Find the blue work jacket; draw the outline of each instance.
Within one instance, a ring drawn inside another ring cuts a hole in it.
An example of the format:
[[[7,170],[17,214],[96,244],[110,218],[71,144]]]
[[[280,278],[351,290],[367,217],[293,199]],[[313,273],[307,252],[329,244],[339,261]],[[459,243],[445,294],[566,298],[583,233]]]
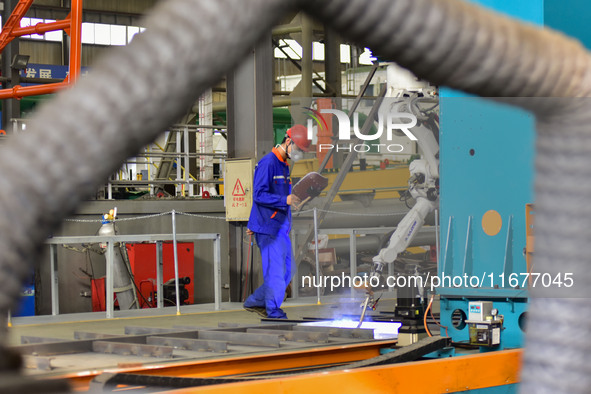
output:
[[[255,167],[253,187],[253,205],[247,226],[252,232],[272,235],[276,235],[281,227],[287,225],[289,230],[291,223],[291,212],[290,208],[287,204],[287,197],[291,192],[291,181],[289,177],[289,166],[283,158],[277,148],[273,148],[273,150],[262,158]]]

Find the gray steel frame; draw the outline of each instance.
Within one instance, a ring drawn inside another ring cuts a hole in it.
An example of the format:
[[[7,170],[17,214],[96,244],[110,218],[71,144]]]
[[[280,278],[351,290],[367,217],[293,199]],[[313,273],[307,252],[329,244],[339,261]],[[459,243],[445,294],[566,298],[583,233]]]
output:
[[[357,235],[380,234],[385,234],[396,229],[396,227],[376,227],[374,228],[359,228],[327,229],[316,229],[317,236],[321,234],[336,235],[349,235],[350,253],[350,275],[353,279],[357,274],[357,243],[356,241]],[[388,264],[388,275],[392,277],[394,273],[392,264]],[[353,287],[351,287],[351,297],[357,296],[360,292]],[[292,230],[292,233],[303,234],[307,233],[305,229],[298,230]],[[317,263],[316,266],[316,274],[319,278],[319,268]],[[295,273],[297,279],[298,276],[297,269]],[[389,293],[393,291],[393,289],[388,289]]]
[[[162,241],[187,241],[210,240],[214,242],[213,256],[214,260],[214,304],[215,310],[221,310],[221,266],[220,233],[193,233],[191,234],[157,234],[102,236],[79,236],[57,237],[50,238],[46,242],[50,247],[51,281],[51,295],[52,315],[59,315],[59,296],[57,258],[57,246],[63,244],[106,243],[106,318],[114,318],[114,310],[113,269],[114,249],[115,243],[128,242],[156,242],[157,294],[157,308],[163,308],[162,290],[163,282]],[[178,277],[177,270],[175,270],[175,282],[178,283]],[[177,313],[180,313],[180,306],[177,305]],[[179,265],[176,258],[175,265]]]

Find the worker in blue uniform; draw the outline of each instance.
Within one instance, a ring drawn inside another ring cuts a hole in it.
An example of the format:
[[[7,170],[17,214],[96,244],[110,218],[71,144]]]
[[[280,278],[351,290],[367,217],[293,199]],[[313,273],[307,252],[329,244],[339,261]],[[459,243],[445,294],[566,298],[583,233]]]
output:
[[[306,127],[297,125],[288,130],[281,144],[275,147],[257,163],[254,174],[253,193],[253,205],[247,227],[249,234],[254,234],[261,253],[264,283],[249,296],[244,303],[244,309],[258,313],[263,317],[285,319],[287,314],[280,308],[284,299],[285,291],[291,280],[292,266],[292,249],[289,235],[291,228],[291,213],[290,206],[299,204],[299,198],[291,193],[291,185],[289,165],[287,159],[296,159],[303,155],[302,151],[308,151],[311,143],[307,138]]]

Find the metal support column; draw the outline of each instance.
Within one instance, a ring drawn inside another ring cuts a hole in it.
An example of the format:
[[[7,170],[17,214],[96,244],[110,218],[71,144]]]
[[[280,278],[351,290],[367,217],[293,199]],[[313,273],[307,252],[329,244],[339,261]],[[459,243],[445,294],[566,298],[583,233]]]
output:
[[[273,73],[273,52],[270,31],[239,67],[230,73],[227,78],[227,116],[228,158],[253,158],[257,161],[272,149],[274,141],[272,122],[272,115],[273,105],[272,94],[273,82],[271,77]],[[241,237],[242,226],[246,223],[238,222],[231,222],[229,232],[229,244],[230,296],[232,301],[240,300],[240,269],[239,252],[243,245]]]
[[[20,118],[20,101],[15,99],[5,99],[2,103],[2,127],[4,130],[9,131],[12,118]],[[19,37],[15,37],[4,49],[2,52],[1,75],[8,76],[12,73],[11,63],[14,56],[19,53]],[[3,0],[2,21],[4,24],[8,20],[18,1],[19,0]],[[14,81],[2,83],[2,89],[15,87]]]
[[[302,97],[308,98],[312,96],[313,74],[313,40],[312,21],[307,15],[303,14],[301,15],[302,27],[302,60],[301,64],[302,68],[301,88],[300,90]]]
[[[342,93],[341,62],[340,61],[340,40],[337,33],[333,30],[325,26],[325,76],[328,92],[335,97],[341,97]]]

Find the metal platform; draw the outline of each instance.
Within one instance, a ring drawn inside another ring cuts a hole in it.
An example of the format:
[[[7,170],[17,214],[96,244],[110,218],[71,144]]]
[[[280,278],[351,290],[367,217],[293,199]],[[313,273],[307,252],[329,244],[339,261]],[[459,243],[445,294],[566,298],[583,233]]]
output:
[[[118,335],[76,331],[72,340],[27,336],[21,336],[22,345],[13,348],[24,355],[26,372],[40,378],[51,377],[64,377],[70,380],[76,390],[87,390],[90,380],[104,371],[163,375],[168,376],[184,376],[182,370],[191,365],[193,372],[199,370],[198,376],[217,376],[289,369],[310,368],[318,365],[335,364],[360,360],[379,355],[379,349],[394,345],[396,340],[374,340],[374,329],[307,326],[294,323],[269,322],[255,325],[234,325],[222,322],[218,328],[204,328],[193,326],[174,326],[170,328],[159,328],[139,326],[125,326],[125,335]]]

